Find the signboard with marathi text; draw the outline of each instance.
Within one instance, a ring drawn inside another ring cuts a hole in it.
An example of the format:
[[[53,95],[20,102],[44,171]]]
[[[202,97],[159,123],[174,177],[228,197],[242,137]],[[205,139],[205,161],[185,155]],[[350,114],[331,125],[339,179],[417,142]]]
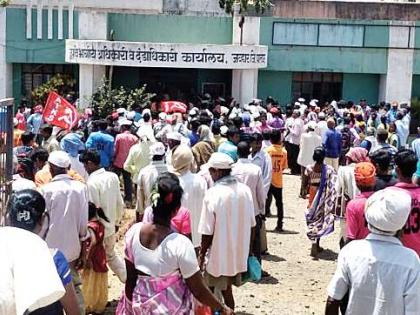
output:
[[[124,66],[141,67],[189,68],[224,69],[250,69],[263,68],[267,67],[267,54],[268,50],[267,46],[253,45],[228,45],[194,44],[160,43],[130,42],[93,40],[66,40],[66,53],[65,60],[69,63]]]

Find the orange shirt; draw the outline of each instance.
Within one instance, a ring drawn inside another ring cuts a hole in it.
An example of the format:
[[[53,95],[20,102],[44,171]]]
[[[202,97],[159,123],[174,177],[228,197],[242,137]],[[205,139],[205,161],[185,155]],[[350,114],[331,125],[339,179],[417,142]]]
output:
[[[46,184],[51,182],[52,178],[52,176],[49,169],[49,165],[47,163],[44,167],[35,174],[35,183],[37,187],[40,187]],[[72,179],[85,183],[83,177],[73,170],[69,169],[68,174]]]
[[[287,152],[285,148],[281,145],[274,144],[268,147],[265,151],[270,155],[272,162],[272,185],[277,188],[283,188],[283,170],[288,168],[287,156]]]
[[[23,131],[15,128],[13,132],[13,146],[15,147],[22,146],[21,135],[25,132]]]

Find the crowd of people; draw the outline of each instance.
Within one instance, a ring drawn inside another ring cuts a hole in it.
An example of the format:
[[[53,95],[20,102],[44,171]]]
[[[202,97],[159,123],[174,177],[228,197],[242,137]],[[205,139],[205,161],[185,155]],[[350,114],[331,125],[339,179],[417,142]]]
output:
[[[188,103],[186,111],[162,112],[156,103],[131,110],[119,108],[102,120],[89,108],[72,130],[63,130],[43,123],[41,104],[31,109],[20,105],[14,121],[14,172],[12,186],[13,194],[7,206],[6,228],[0,228],[0,249],[9,255],[0,257],[0,292],[6,292],[7,298],[0,297],[0,314],[83,314],[104,312],[108,301],[108,267],[125,285],[116,311],[118,315],[139,314],[232,314],[236,306],[231,285],[239,286],[249,279],[250,257],[256,257],[263,278],[269,276],[261,258],[268,253],[265,221],[267,217],[277,216],[275,232],[284,233],[287,227],[284,217],[288,204],[283,202],[283,174],[286,170],[302,179],[298,198],[307,199],[307,208],[302,210],[311,247],[309,255],[316,259],[322,250],[319,239],[332,233],[339,219],[341,238],[337,270],[328,288],[327,314],[377,314],[416,314],[420,307],[420,127],[416,140],[409,141],[410,105],[395,103],[369,106],[364,99],[358,103],[341,101],[321,104],[316,100],[299,100],[282,108],[271,96],[264,101],[256,99],[245,105],[208,97],[194,105]],[[124,236],[124,258],[116,252],[115,247],[125,209],[134,208],[137,215]]]

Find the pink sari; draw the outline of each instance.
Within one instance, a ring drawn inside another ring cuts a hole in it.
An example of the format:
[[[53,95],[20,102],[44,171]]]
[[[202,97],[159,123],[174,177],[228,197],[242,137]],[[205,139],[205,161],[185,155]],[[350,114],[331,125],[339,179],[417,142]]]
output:
[[[164,277],[138,276],[136,286],[134,289],[132,301],[127,300],[124,290],[116,311],[116,315],[153,315],[174,314],[181,315],[192,314],[193,304],[192,294],[178,270],[173,273]],[[139,224],[136,224],[129,230],[134,229],[135,233],[127,232],[125,241],[126,249],[125,248],[126,259],[134,264],[134,260],[132,247],[132,243],[134,236],[138,236],[140,231]]]

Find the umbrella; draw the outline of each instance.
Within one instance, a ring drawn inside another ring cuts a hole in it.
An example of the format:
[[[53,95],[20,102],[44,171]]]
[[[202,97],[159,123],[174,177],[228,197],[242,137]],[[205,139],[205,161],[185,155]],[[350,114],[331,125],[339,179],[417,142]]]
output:
[[[187,109],[187,105],[184,104],[184,103],[176,101],[163,101],[165,102],[161,102],[161,109],[166,113],[186,113]]]

